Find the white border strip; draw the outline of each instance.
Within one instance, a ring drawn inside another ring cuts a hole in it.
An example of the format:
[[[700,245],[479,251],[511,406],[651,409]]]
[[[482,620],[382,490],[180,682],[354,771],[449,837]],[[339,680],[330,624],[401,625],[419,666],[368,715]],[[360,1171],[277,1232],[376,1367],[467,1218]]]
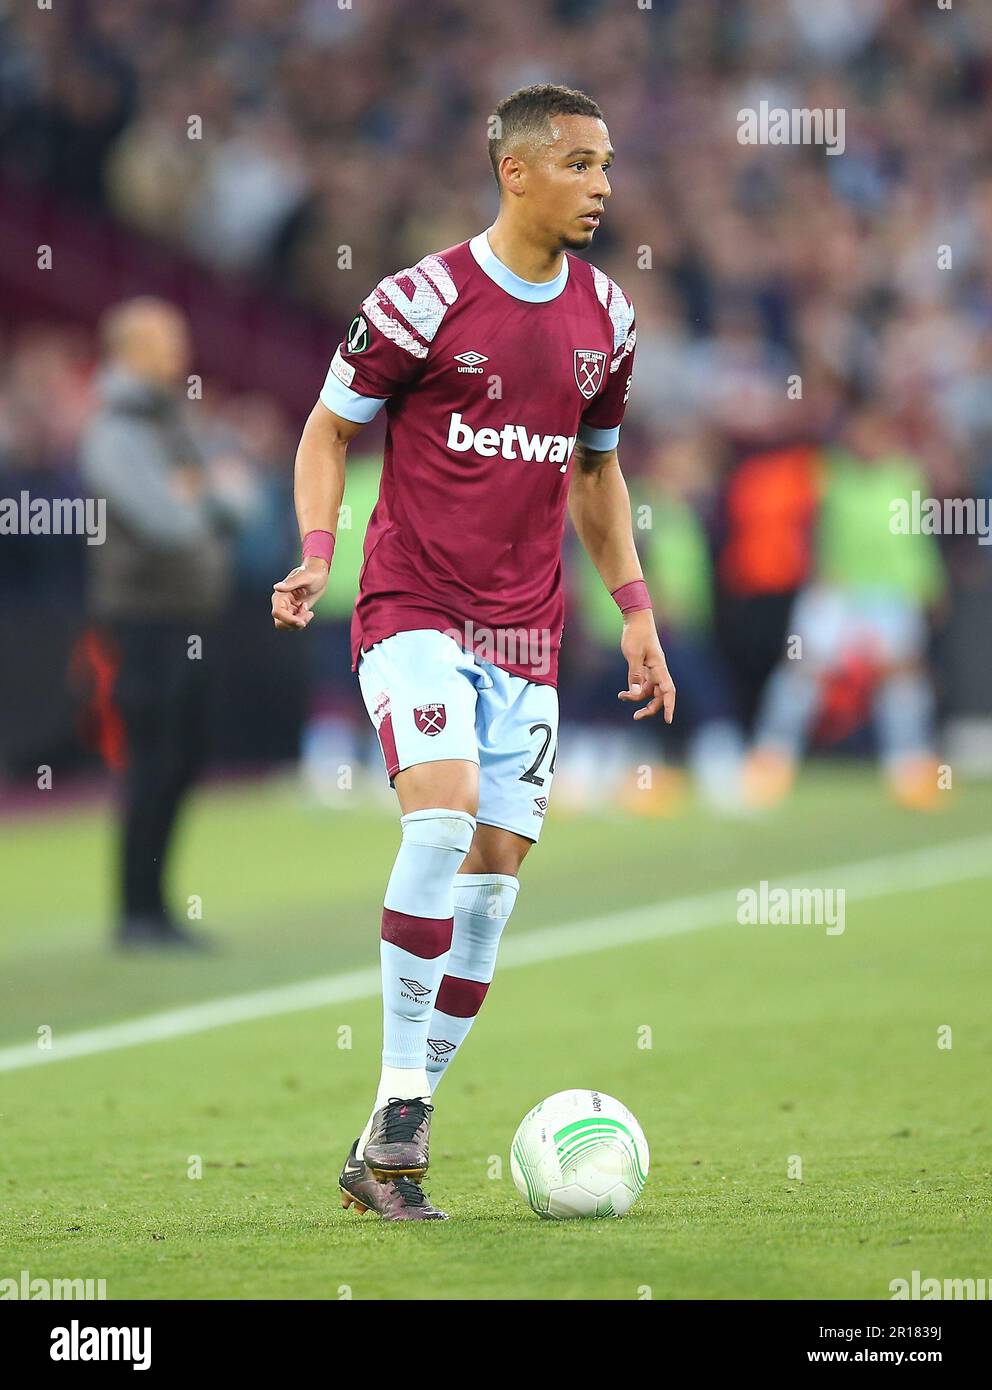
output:
[[[34,1042],[0,1049],[0,1073],[177,1038],[235,1024],[379,996],[381,975],[377,966],[283,986],[220,998],[57,1037],[53,1048],[44,1051]],[[507,939],[501,950],[500,969],[521,967],[658,939],[714,926],[736,926],[738,886],[675,900],[668,900],[596,918],[533,931]],[[844,889],[850,899],[867,900],[992,876],[992,837],[980,837],[774,878],[775,887],[811,887],[818,884]]]

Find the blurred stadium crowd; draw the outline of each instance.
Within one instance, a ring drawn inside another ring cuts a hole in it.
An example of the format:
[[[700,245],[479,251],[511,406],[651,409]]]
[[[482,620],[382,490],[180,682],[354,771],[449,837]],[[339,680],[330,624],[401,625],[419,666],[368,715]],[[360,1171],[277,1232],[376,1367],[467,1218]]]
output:
[[[945,716],[989,714],[981,651],[992,584],[992,549],[967,536],[906,540],[914,558],[893,566],[891,546],[872,556],[858,517],[880,518],[891,496],[990,497],[992,464],[992,10],[894,0],[586,0],[434,0],[430,3],[318,0],[85,0],[49,11],[0,4],[0,135],[2,139],[0,247],[14,245],[17,202],[58,210],[64,229],[96,227],[152,278],[169,258],[177,300],[194,318],[204,293],[251,297],[263,314],[316,313],[324,363],[362,297],[381,276],[490,224],[497,203],[484,148],[489,115],[499,97],[531,81],[558,80],[587,90],[603,104],[617,156],[611,200],[591,258],[624,286],[637,308],[637,363],[620,455],[631,484],[639,539],[682,694],[683,737],[700,724],[750,726],[781,650],[794,598],[832,559],[831,583],[890,588],[930,621],[927,651]],[[79,440],[92,405],[95,346],[92,305],[6,254],[0,275],[16,309],[3,333],[0,385],[0,494],[72,495]],[[295,553],[290,464],[302,417],[299,396],[243,364],[233,342],[204,353],[204,394],[191,413],[207,455],[244,460],[256,480],[257,508],[238,540],[238,600],[254,604],[251,641],[270,642],[264,595]],[[579,556],[568,557],[572,601],[563,657],[563,710],[586,725],[615,717],[616,617]],[[0,578],[7,601],[79,607],[84,548],[12,537],[0,544]],[[847,149],[838,157],[817,147],[741,146],[736,113],[759,104],[845,109]],[[872,672],[856,651],[820,717],[819,736],[837,743],[856,731],[869,704]],[[361,711],[335,631],[347,620],[347,563],[342,556],[342,589],[326,613],[328,705]],[[374,464],[355,483],[355,530],[374,499]],[[108,302],[125,287],[109,274],[99,292]],[[299,388],[316,399],[323,368]]]

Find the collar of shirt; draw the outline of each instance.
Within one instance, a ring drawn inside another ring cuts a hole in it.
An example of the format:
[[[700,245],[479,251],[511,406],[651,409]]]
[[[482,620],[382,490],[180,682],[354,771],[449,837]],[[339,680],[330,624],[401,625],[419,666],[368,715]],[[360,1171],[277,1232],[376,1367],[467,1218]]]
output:
[[[563,257],[561,270],[553,280],[546,282],[529,282],[518,276],[496,256],[489,242],[487,229],[470,240],[469,245],[472,255],[482,270],[498,285],[515,298],[529,302],[546,302],[557,298],[564,290],[568,279],[569,263],[567,255]]]

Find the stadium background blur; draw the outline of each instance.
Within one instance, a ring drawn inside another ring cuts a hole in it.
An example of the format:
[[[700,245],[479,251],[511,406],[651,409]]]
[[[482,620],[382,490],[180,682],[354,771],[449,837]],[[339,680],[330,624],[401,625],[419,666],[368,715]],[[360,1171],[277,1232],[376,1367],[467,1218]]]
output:
[[[634,499],[662,520],[638,536],[682,695],[666,758],[714,706],[746,727],[781,646],[792,598],[811,573],[819,498],[850,418],[868,402],[882,413],[925,491],[937,497],[988,497],[992,488],[992,15],[962,4],[949,12],[908,0],[656,0],[652,7],[584,0],[421,3],[411,7],[363,0],[344,10],[331,0],[108,0],[69,7],[0,7],[0,288],[5,307],[0,376],[0,494],[78,496],[77,446],[92,404],[97,320],[106,306],[136,293],[159,293],[189,314],[204,394],[189,409],[207,455],[245,460],[256,480],[256,512],[238,542],[237,588],[224,629],[225,697],[212,742],[213,766],[257,769],[294,760],[302,746],[315,783],[349,757],[375,760],[344,642],[366,518],[375,498],[382,424],[367,429],[349,471],[348,508],[321,625],[303,642],[271,632],[267,593],[297,554],[291,480],[294,445],[345,323],[380,276],[471,235],[491,221],[497,204],[483,140],[498,97],[533,80],[561,80],[592,92],[603,104],[617,153],[613,195],[591,259],[624,285],[638,310],[637,370],[620,453]],[[93,643],[84,608],[84,539],[8,536],[0,544],[4,717],[0,743],[0,792],[33,800],[38,764],[54,766],[59,789],[122,758],[107,695],[109,653]],[[966,535],[938,542],[945,578],[931,595],[932,660],[946,745],[991,714],[992,664],[987,636],[992,552]],[[570,725],[618,731],[616,616],[568,538],[569,601],[561,680],[563,713]],[[759,102],[845,108],[847,151],[739,145],[736,112]],[[866,752],[867,691],[845,679],[819,721],[820,747]],[[939,245],[953,247],[953,270],[937,268]],[[53,246],[53,268],[38,270],[40,245]],[[784,390],[791,373],[802,376],[801,401]],[[649,762],[658,756],[662,732],[651,729]],[[586,762],[603,779],[602,746]],[[581,782],[581,738],[571,768]]]
[[[238,542],[236,590],[208,651],[224,671],[211,741],[215,785],[195,791],[169,867],[169,893],[209,951],[111,954],[116,846],[111,773],[126,756],[112,699],[113,658],[87,614],[85,539],[0,534],[0,1275],[106,1278],[109,1298],[411,1298],[451,1298],[886,1298],[897,1275],[981,1275],[989,1267],[988,946],[990,783],[992,549],[969,537],[888,536],[885,490],[915,482],[937,498],[989,498],[992,472],[992,8],[956,0],[756,0],[438,0],[65,0],[0,4],[0,498],[80,495],[80,442],[95,399],[100,315],[131,295],[159,294],[189,315],[202,394],[187,409],[211,462],[246,466],[257,505]],[[610,206],[591,255],[634,299],[639,344],[620,460],[652,527],[636,530],[680,693],[674,728],[619,713],[618,614],[567,535],[562,747],[541,850],[530,857],[487,1007],[439,1105],[430,1195],[453,1214],[427,1248],[338,1209],[337,1168],[367,1107],[382,1040],[376,929],[399,827],[344,650],[364,525],[377,488],[382,424],[355,441],[330,591],[304,637],[272,631],[269,592],[299,554],[292,502],[292,453],[343,329],[378,278],[489,225],[497,205],[484,145],[494,103],[519,85],[547,79],[581,86],[603,104],[617,153]],[[793,597],[815,573],[821,502],[838,477],[879,551],[856,525],[834,541],[860,571],[894,562],[929,617],[942,750],[955,776],[937,815],[914,815],[887,799],[871,762],[871,669],[848,665],[831,686],[811,766],[778,812],[715,816],[680,770],[631,789],[640,764],[692,762],[695,729],[750,724],[787,630]],[[545,1094],[592,1085],[629,1103],[650,1140],[651,1179],[624,1222],[539,1223],[516,1196],[505,1155],[520,1117]],[[760,103],[845,109],[846,150],[738,144],[737,111]],[[848,893],[847,927],[741,924],[740,888],[762,881]],[[872,432],[898,444],[898,457],[875,471],[845,454]]]

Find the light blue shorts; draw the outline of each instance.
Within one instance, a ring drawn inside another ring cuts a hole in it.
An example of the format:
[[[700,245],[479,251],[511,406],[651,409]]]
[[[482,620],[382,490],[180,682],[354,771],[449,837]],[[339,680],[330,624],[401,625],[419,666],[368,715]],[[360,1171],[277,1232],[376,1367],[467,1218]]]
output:
[[[885,591],[843,589],[815,584],[801,592],[794,605],[788,631],[803,638],[803,657],[825,669],[834,669],[848,652],[859,652],[885,664],[907,663],[920,659],[926,648],[927,626],[921,607],[897,593]]]
[[[557,752],[558,700],[556,688],[510,673],[464,650],[452,637],[438,630],[418,629],[389,636],[360,656],[358,675],[363,699],[378,736],[389,779],[412,765],[459,758],[479,764],[480,771],[478,822],[506,829],[536,842],[547,810]]]

